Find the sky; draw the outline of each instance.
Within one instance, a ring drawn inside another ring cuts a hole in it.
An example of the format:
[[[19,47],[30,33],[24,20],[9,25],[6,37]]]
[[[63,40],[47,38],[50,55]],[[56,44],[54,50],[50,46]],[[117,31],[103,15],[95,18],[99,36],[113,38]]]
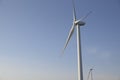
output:
[[[64,45],[69,31],[71,27],[73,18],[72,9],[72,0],[0,0],[0,80],[77,80],[77,62],[76,39],[76,30],[74,33],[67,47],[63,56],[61,56]],[[87,80],[88,73],[90,68],[94,67],[93,74],[93,80],[120,80],[120,62],[119,64],[120,58],[120,30],[120,0],[75,0],[75,5],[76,9],[77,19],[79,19],[90,11],[93,12],[85,19],[86,25],[81,27],[81,44],[82,50],[83,68],[84,80]]]

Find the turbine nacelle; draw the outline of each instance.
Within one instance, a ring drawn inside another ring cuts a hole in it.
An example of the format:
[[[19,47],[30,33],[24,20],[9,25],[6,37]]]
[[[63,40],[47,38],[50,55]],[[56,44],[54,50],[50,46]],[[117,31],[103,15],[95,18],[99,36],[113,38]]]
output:
[[[76,24],[74,25],[84,26],[85,24],[85,22],[78,20],[74,22]]]

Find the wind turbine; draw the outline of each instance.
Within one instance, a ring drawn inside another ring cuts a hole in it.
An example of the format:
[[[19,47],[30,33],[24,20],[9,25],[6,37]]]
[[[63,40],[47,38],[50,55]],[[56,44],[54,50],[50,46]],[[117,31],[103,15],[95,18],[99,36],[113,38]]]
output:
[[[92,71],[95,69],[91,68],[89,71],[88,75],[87,80],[89,80],[90,76],[91,78],[91,80],[93,80],[93,76]]]
[[[71,38],[71,36],[72,36],[75,29],[76,27],[77,31],[77,49],[78,63],[78,80],[83,80],[83,73],[82,64],[82,60],[81,47],[80,34],[80,26],[84,26],[85,24],[86,23],[81,20],[84,20],[88,15],[92,12],[90,12],[85,16],[77,20],[76,16],[76,12],[75,8],[74,1],[72,0],[73,8],[73,23],[68,35],[68,37],[66,41],[65,45],[63,49],[63,53],[64,52]]]

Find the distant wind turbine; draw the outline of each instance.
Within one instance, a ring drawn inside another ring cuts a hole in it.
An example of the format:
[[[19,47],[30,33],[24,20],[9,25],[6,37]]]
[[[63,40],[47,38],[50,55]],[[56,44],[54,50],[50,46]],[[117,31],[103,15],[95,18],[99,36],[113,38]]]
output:
[[[83,80],[83,75],[82,62],[81,48],[80,34],[80,26],[84,26],[85,24],[86,23],[81,20],[84,20],[88,15],[92,12],[90,12],[85,16],[78,20],[76,18],[76,12],[75,8],[74,1],[72,0],[73,8],[73,23],[68,35],[68,37],[66,41],[65,45],[63,49],[63,54],[71,38],[71,36],[72,36],[75,29],[76,27],[77,29],[77,50],[78,56],[77,54],[78,58],[78,80]]]
[[[93,76],[92,71],[95,69],[91,68],[89,71],[88,75],[87,80],[90,80],[90,78],[91,76],[91,80],[92,80],[93,80]]]

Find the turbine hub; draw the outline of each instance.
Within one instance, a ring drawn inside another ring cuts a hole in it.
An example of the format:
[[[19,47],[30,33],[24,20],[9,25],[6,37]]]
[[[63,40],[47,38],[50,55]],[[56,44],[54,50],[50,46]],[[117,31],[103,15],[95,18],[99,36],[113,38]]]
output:
[[[77,20],[79,21],[75,21],[75,24],[80,26],[84,26],[85,24],[85,22],[81,21]]]

